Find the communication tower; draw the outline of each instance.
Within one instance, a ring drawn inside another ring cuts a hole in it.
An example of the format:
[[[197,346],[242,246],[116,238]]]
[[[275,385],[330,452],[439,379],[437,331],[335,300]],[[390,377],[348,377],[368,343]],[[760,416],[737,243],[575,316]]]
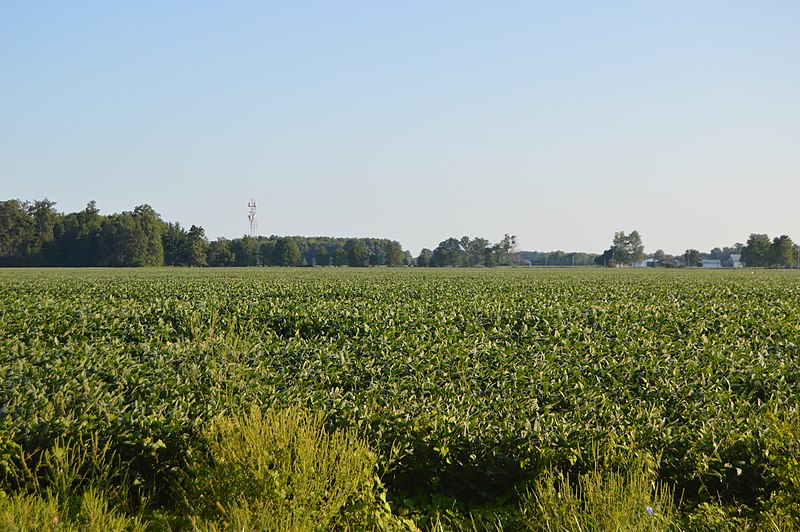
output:
[[[249,210],[248,221],[249,219],[249,237],[257,237],[257,224],[256,209],[257,205],[255,199],[251,199],[248,204]]]

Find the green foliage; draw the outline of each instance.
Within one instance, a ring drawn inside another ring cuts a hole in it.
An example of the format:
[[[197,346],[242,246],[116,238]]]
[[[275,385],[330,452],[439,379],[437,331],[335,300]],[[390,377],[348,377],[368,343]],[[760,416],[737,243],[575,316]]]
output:
[[[610,251],[612,256],[610,259],[606,259],[606,265],[612,260],[621,265],[632,264],[641,260],[644,255],[644,247],[638,231],[634,230],[628,235],[621,231],[615,233]]]
[[[350,248],[348,254],[348,264],[352,267],[362,267],[369,264],[369,252],[364,242],[359,240],[352,242],[349,246]]]
[[[779,237],[775,237],[773,240],[770,252],[770,263],[775,266],[782,267],[790,267],[794,265],[795,252],[793,240],[788,235],[782,235]]]
[[[659,478],[680,493],[692,524],[713,523],[717,513],[736,523],[791,523],[796,467],[791,464],[790,429],[775,423],[797,406],[800,372],[797,324],[800,319],[800,291],[795,271],[744,271],[560,269],[457,270],[371,269],[2,270],[0,278],[0,489],[14,498],[29,489],[60,504],[66,499],[72,516],[89,487],[108,496],[112,508],[134,517],[145,499],[148,512],[178,513],[175,485],[203,449],[209,424],[256,406],[266,412],[299,406],[324,417],[327,429],[356,433],[372,447],[392,511],[412,516],[420,526],[468,527],[472,518],[490,528],[493,514],[506,523],[514,517],[500,510],[491,515],[476,508],[515,508],[518,491],[535,484],[546,470],[574,481],[595,470],[595,446],[610,441],[621,450],[638,449],[660,456]],[[59,476],[49,474],[63,447],[77,446],[67,463],[81,464]],[[253,508],[235,500],[225,512],[253,512]]]
[[[745,246],[742,251],[742,258],[746,265],[752,267],[761,267],[769,265],[772,254],[772,245],[768,235],[764,234],[754,234],[750,235]]]
[[[762,520],[768,522],[771,528],[782,530],[800,530],[800,410],[793,408],[774,418],[766,439],[765,450],[768,460],[768,478],[776,486],[766,504],[766,510]]]
[[[577,475],[575,481],[564,471],[550,470],[537,480],[532,490],[523,500],[523,511],[526,515],[527,528],[531,530],[564,531],[581,530],[604,531],[655,531],[678,530],[677,513],[672,491],[657,480],[657,473],[653,460],[645,454],[632,453],[615,466],[608,467],[608,463],[613,461],[613,449],[610,455],[596,455],[594,470]]]
[[[11,495],[0,492],[0,530],[76,530],[87,531],[132,530],[145,530],[142,518],[132,509],[126,468],[116,458],[107,445],[101,444],[96,434],[83,441],[73,440],[66,442],[58,439],[52,447],[20,461],[20,468],[12,473],[21,489]]]
[[[297,408],[263,413],[255,407],[242,418],[218,418],[213,420],[205,431],[208,442],[207,454],[195,460],[188,470],[189,487],[185,499],[193,513],[211,521],[226,522],[234,529],[283,530],[328,530],[351,519],[362,520],[362,526],[375,517],[374,476],[377,460],[366,444],[351,431],[326,432],[321,414],[313,415]],[[364,512],[370,506],[373,512]]]
[[[299,265],[301,257],[300,250],[292,238],[283,237],[278,239],[275,244],[274,252],[274,263],[279,266],[295,266]]]

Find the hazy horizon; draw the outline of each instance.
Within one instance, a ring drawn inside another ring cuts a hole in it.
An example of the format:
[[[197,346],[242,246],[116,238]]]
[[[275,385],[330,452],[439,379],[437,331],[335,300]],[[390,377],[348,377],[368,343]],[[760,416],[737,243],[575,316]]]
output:
[[[617,231],[639,230],[648,253],[660,248],[673,254],[745,242],[750,233],[787,234],[800,241],[800,100],[800,3],[676,2],[661,5],[619,1],[558,4],[539,2],[412,2],[402,4],[335,2],[213,4],[190,2],[119,4],[79,1],[5,4],[0,10],[0,181],[3,199],[52,199],[63,212],[79,211],[92,199],[105,215],[148,203],[166,220],[203,226],[210,239],[248,234],[248,200],[258,200],[259,234],[391,238],[415,254],[449,237],[480,236],[497,243],[505,233],[518,235],[519,250],[603,252]]]

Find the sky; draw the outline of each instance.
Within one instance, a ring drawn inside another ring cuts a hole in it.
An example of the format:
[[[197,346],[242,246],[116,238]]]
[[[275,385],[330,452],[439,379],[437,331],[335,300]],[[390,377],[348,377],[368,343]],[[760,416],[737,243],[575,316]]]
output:
[[[39,1],[0,2],[0,199],[52,200],[60,212],[76,212],[94,199],[103,215],[130,210],[147,202],[167,221],[201,225],[210,239],[248,234],[248,201],[257,200],[258,234],[391,238],[415,254],[452,236],[481,236],[497,243],[506,233],[518,236],[518,249],[603,252],[617,231],[640,231],[646,251],[681,253],[690,247],[704,251],[746,241],[751,232],[800,237],[800,2],[720,0],[630,1],[316,1]]]

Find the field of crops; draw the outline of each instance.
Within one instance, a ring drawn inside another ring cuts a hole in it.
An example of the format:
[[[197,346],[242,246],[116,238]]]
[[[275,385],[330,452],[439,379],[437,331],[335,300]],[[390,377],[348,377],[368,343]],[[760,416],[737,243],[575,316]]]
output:
[[[575,476],[595,468],[599,449],[620,454],[643,452],[657,460],[658,478],[675,491],[685,517],[701,529],[715,511],[731,526],[763,525],[763,515],[796,515],[800,472],[795,455],[798,436],[789,428],[797,416],[800,379],[800,273],[791,271],[696,271],[567,269],[445,270],[256,269],[0,270],[0,489],[8,496],[25,492],[48,450],[67,441],[97,440],[112,451],[120,479],[139,490],[134,500],[166,514],[178,512],[174,486],[190,458],[208,446],[205,429],[215,417],[236,415],[257,404],[264,412],[294,407],[324,415],[326,427],[358,434],[375,452],[390,511],[424,527],[433,511],[441,518],[500,508],[495,522],[512,529],[524,521],[519,502],[546,470]],[[54,479],[39,472],[41,487]],[[87,473],[71,484],[77,490]]]

